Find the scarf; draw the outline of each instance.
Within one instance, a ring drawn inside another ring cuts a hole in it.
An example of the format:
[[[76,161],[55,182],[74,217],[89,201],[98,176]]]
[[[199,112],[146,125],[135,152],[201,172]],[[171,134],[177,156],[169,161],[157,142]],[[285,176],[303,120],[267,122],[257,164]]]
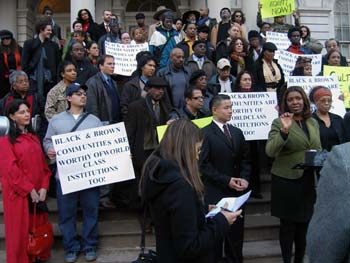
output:
[[[273,69],[270,68],[267,62],[263,59],[263,72],[266,84],[271,83],[277,84],[280,81],[281,77],[281,73],[277,65],[273,60],[271,63],[271,65]]]

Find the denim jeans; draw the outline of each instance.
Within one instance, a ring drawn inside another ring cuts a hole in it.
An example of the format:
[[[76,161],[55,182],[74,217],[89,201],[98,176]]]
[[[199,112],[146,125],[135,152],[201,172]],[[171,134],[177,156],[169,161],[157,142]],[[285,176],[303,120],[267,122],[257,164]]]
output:
[[[65,251],[84,251],[90,248],[97,248],[98,232],[98,222],[99,200],[100,191],[98,187],[83,190],[63,195],[59,180],[57,180],[57,199],[59,218],[58,224],[63,237],[63,243]],[[83,218],[82,231],[81,236],[82,242],[81,246],[77,236],[77,230],[76,226],[77,220],[78,201],[80,202],[80,206],[82,210]]]

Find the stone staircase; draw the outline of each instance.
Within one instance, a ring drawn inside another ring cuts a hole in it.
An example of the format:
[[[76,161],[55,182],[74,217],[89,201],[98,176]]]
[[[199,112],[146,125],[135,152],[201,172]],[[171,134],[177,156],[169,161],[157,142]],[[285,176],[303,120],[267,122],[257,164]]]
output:
[[[245,263],[270,263],[281,262],[278,240],[278,227],[279,223],[277,219],[270,216],[270,182],[271,180],[269,175],[262,175],[262,193],[264,198],[260,200],[256,199],[250,199],[247,204],[245,218],[245,236],[244,253]],[[99,243],[98,258],[96,262],[105,263],[129,263],[136,259],[139,251],[140,233],[141,235],[140,226],[135,213],[118,209],[104,209],[100,208],[100,214],[99,235],[100,233]],[[61,238],[57,223],[58,218],[57,211],[56,199],[48,198],[48,205],[50,212],[49,217],[54,226],[55,242],[52,252],[52,258],[48,263],[58,263],[64,262],[63,258],[64,254]],[[2,198],[0,201],[0,262],[6,262]],[[147,247],[155,247],[154,235],[147,235],[146,240]],[[85,262],[83,255],[81,255],[77,262]],[[79,230],[82,224],[78,224]]]

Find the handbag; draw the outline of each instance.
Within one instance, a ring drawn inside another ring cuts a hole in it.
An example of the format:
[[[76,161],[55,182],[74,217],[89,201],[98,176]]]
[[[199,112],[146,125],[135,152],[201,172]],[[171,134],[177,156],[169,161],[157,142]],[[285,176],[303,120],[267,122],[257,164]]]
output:
[[[29,240],[27,248],[27,253],[29,256],[36,257],[43,253],[43,252],[51,249],[54,243],[54,240],[52,224],[48,222],[44,224],[37,227],[36,226],[36,212],[37,208],[35,202],[34,206],[33,223],[33,228],[30,230],[29,235]]]
[[[157,255],[156,251],[150,250],[149,249],[147,253],[145,250],[145,246],[146,220],[147,212],[147,208],[145,205],[144,210],[144,215],[142,225],[141,240],[140,244],[141,250],[139,254],[137,259],[131,263],[156,263],[157,261]]]

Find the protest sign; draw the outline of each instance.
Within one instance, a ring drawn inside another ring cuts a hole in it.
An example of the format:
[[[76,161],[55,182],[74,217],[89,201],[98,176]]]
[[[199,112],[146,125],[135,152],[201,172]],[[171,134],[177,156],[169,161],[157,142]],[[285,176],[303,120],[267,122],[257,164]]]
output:
[[[343,101],[339,99],[341,93],[338,80],[336,76],[314,76],[310,77],[302,76],[292,76],[287,78],[288,87],[293,86],[299,86],[303,88],[309,98],[309,94],[312,89],[317,86],[324,86],[330,89],[332,93],[332,98],[333,102],[332,103],[331,112],[338,115],[342,117],[346,114],[345,106]],[[311,104],[313,111],[316,110],[316,106]]]
[[[295,9],[295,0],[261,0],[260,2],[262,7],[261,10],[261,14],[262,18],[268,18],[272,17],[288,15],[293,13]]]
[[[114,43],[106,41],[105,46],[106,54],[114,56],[115,60],[115,68],[114,73],[120,75],[127,76],[131,76],[136,69],[137,65],[136,58],[136,54],[142,51],[149,51],[148,43],[140,44],[126,44]]]
[[[350,95],[349,91],[350,87],[350,67],[343,67],[329,66],[325,65],[323,69],[323,75],[326,76],[336,76],[338,77],[340,89],[344,96],[344,100],[345,106],[346,108],[350,108]]]
[[[278,62],[282,68],[283,72],[284,72],[285,76],[290,76],[295,67],[295,64],[299,56],[312,59],[312,75],[314,76],[318,75],[321,71],[322,67],[322,56],[323,55],[319,54],[301,55],[292,53],[284,50],[279,50],[278,55],[276,54],[274,59],[278,59]]]
[[[236,93],[225,93],[230,96],[232,103],[232,117],[230,123],[234,126],[242,130],[246,140],[266,140],[268,136],[271,126],[273,120],[278,117],[278,113],[276,109],[277,103],[277,96],[275,92],[249,92],[247,93],[240,92]]]
[[[192,122],[198,126],[199,128],[203,128],[211,123],[212,119],[212,117],[208,117],[204,118],[192,120]],[[165,133],[168,126],[169,125],[160,125],[162,126],[157,126],[158,141],[160,142],[162,139]]]
[[[130,153],[130,149],[124,123],[116,123],[118,124],[109,125],[101,127],[52,136],[52,139],[56,153],[56,159],[59,177],[63,194],[70,193],[85,189],[113,183],[133,179],[135,178]]]
[[[266,34],[266,42],[271,42],[275,44],[278,50],[286,50],[291,44],[290,40],[288,38],[287,33],[281,33],[277,32],[267,31]]]

